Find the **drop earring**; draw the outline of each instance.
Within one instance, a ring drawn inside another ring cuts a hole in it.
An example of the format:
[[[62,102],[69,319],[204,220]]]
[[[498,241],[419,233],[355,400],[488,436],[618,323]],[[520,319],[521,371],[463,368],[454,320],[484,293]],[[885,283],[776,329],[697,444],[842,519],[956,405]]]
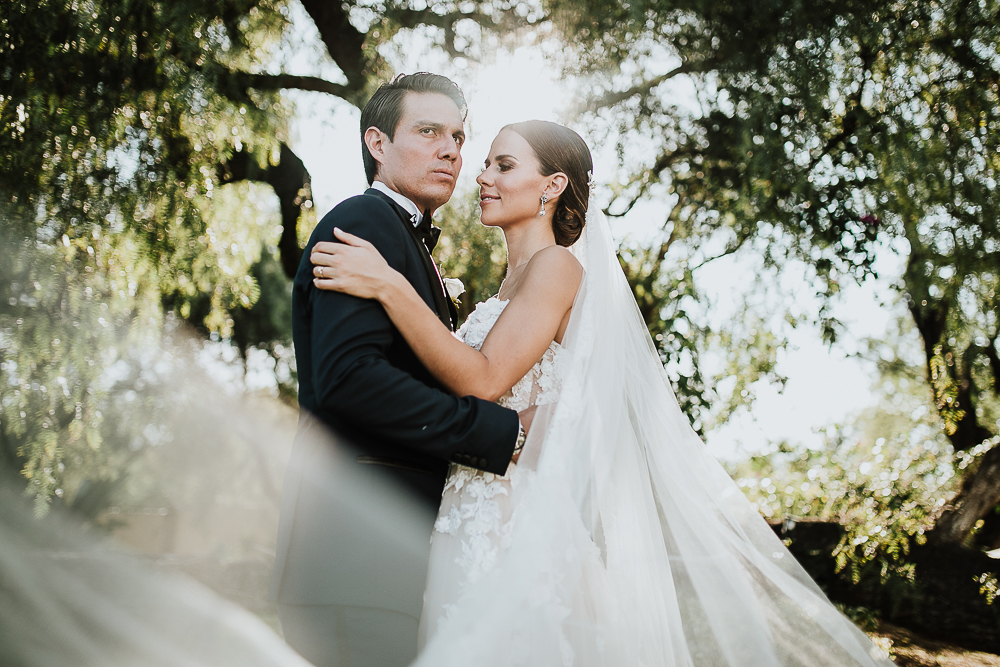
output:
[[[541,204],[541,208],[539,216],[545,216],[545,205],[549,200],[549,199],[546,193],[543,193],[540,198]]]

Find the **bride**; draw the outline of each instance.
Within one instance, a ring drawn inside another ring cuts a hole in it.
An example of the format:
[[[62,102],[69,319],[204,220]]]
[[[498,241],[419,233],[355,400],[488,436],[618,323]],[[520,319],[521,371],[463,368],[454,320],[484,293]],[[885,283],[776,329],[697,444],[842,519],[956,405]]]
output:
[[[319,243],[313,253],[318,287],[378,300],[429,371],[453,392],[495,400],[518,411],[535,410],[524,448],[502,477],[452,463],[435,526],[421,624],[419,665],[725,666],[730,667],[885,665],[893,664],[829,602],[701,442],[681,412],[616,257],[608,226],[601,213],[588,210],[592,164],[589,148],[575,132],[552,122],[532,121],[507,126],[497,135],[479,178],[482,224],[501,228],[508,248],[508,269],[499,294],[478,305],[455,338],[401,276],[363,239],[338,231],[339,243]]]

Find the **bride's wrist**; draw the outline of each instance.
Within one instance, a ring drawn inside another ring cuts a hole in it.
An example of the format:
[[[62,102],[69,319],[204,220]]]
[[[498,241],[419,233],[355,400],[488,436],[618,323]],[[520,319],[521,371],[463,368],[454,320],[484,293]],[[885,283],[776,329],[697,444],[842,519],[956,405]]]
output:
[[[387,306],[391,305],[392,301],[400,295],[402,291],[402,286],[399,280],[405,281],[405,278],[399,273],[395,271],[391,271],[379,284],[377,291],[377,298],[383,306]]]

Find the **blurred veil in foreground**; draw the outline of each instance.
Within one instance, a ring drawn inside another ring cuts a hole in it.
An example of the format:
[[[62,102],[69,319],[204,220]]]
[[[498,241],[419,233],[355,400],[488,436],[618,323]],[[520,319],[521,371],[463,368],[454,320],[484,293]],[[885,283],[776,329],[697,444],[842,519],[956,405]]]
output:
[[[262,619],[170,567],[170,562],[144,562],[135,555],[126,554],[84,532],[76,522],[59,512],[41,521],[32,516],[20,492],[24,483],[4,473],[0,484],[0,664],[46,667],[61,665],[200,665],[225,666],[308,665]],[[394,488],[352,484],[350,476],[332,478],[329,497],[338,504],[338,510],[366,517],[382,530],[385,545],[416,552],[426,536],[379,517],[381,503],[405,502],[404,492]],[[230,584],[229,596],[261,601],[265,586]],[[329,465],[354,465],[345,448],[329,440]]]
[[[2,481],[0,523],[0,662],[6,665],[49,667],[64,665],[206,665],[225,666],[308,665],[259,618],[186,577],[160,570],[99,543],[61,515],[41,523],[25,510],[16,490],[21,483],[5,475]]]
[[[176,323],[123,307],[116,288],[84,262],[67,261],[62,243],[0,211],[0,363],[0,664],[32,667],[143,665],[309,665],[279,637],[275,604],[267,600],[283,478],[296,428],[296,410],[273,396],[247,391],[231,347],[187,334]],[[320,470],[297,471],[327,486],[329,502],[380,533],[381,543],[402,553],[426,551],[427,536],[409,526],[397,507],[415,505],[403,490],[336,474],[339,466],[354,465],[351,449],[329,434],[317,430],[315,448],[328,453]],[[393,504],[395,520],[385,519],[386,504]]]

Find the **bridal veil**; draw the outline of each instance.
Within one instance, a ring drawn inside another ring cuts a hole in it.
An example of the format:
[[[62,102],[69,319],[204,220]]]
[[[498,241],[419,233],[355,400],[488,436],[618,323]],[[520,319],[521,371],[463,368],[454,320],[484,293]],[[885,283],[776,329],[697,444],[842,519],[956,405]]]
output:
[[[705,447],[678,406],[660,360],[617,259],[606,219],[592,208],[582,238],[571,248],[586,270],[563,342],[560,374],[563,390],[557,403],[540,407],[512,481],[512,524],[493,568],[469,586],[419,656],[416,665],[521,665],[731,667],[892,665],[888,658],[827,599]]]

